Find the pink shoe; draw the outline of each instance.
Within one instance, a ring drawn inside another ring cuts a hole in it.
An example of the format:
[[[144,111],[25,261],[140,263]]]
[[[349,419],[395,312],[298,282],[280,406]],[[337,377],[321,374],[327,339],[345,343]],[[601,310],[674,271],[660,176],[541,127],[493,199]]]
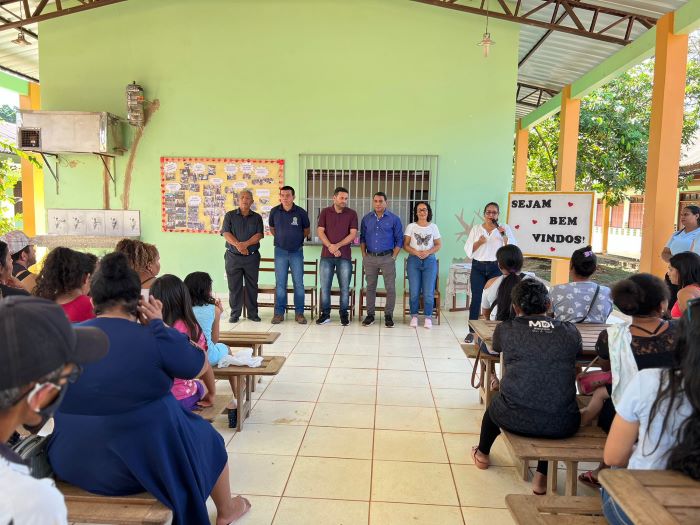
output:
[[[418,324],[418,318],[414,316],[411,319],[409,326],[413,328],[417,328]]]
[[[432,327],[432,321],[430,318],[426,317],[424,323],[424,328],[427,329],[431,329]]]

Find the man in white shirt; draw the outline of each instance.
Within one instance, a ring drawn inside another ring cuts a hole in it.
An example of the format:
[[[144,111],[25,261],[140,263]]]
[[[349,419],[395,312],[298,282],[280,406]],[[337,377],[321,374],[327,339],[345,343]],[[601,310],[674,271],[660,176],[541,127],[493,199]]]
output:
[[[36,479],[32,477],[28,465],[5,444],[18,426],[22,425],[31,432],[38,432],[51,417],[63,398],[69,382],[75,381],[81,370],[80,365],[105,357],[109,344],[106,336],[100,329],[84,327],[73,328],[60,306],[50,301],[34,297],[13,296],[0,301],[0,339],[3,343],[0,353],[0,463],[0,524],[25,525],[61,525],[67,523],[67,511],[63,497],[51,479]]]

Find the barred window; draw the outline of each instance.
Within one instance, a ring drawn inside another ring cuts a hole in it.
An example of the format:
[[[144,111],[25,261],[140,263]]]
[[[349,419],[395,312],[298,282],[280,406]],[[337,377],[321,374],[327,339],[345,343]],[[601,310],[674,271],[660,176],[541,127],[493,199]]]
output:
[[[438,157],[430,155],[342,155],[304,154],[300,157],[300,174],[304,182],[306,208],[311,222],[311,230],[314,243],[319,243],[316,233],[317,222],[321,210],[331,205],[335,187],[343,187],[349,190],[349,201],[348,206],[357,212],[359,220],[372,209],[372,200],[374,193],[381,191],[387,195],[388,208],[400,217],[404,227],[412,221],[412,210],[416,201],[422,200],[429,201],[435,215],[434,198],[438,164]]]

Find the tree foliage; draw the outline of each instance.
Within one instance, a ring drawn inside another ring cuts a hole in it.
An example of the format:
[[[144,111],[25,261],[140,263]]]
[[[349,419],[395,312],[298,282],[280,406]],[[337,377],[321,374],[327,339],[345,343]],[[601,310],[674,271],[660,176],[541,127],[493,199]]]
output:
[[[610,206],[619,203],[627,191],[643,192],[645,186],[654,68],[654,59],[648,59],[585,97],[581,102],[576,186],[578,190],[600,192]],[[554,191],[557,162],[559,131],[559,116],[555,115],[531,129],[529,142],[528,187],[530,191]],[[700,35],[690,35],[684,118],[682,133],[682,143],[687,146],[700,126]],[[679,179],[680,187],[686,186],[689,180]]]
[[[0,150],[9,154],[0,155],[0,235],[12,230],[16,229],[16,224],[21,218],[21,214],[14,214],[14,205],[17,200],[14,196],[14,188],[21,178],[21,171],[19,165],[12,159],[11,154],[29,161],[36,167],[40,167],[40,165],[34,157],[18,149],[13,145],[0,140]]]

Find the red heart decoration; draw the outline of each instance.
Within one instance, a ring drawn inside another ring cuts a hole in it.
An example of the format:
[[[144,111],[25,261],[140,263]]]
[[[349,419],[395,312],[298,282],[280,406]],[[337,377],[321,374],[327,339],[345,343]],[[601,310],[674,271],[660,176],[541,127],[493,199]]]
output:
[[[532,222],[533,224],[537,224],[539,222],[535,219],[533,219]]]
[[[515,225],[514,227],[515,229],[519,229],[520,227],[520,225]]]
[[[550,247],[550,251],[552,252],[556,251],[556,248],[554,247]]]
[[[573,207],[574,203],[572,202],[568,202],[568,206],[571,207]]]

